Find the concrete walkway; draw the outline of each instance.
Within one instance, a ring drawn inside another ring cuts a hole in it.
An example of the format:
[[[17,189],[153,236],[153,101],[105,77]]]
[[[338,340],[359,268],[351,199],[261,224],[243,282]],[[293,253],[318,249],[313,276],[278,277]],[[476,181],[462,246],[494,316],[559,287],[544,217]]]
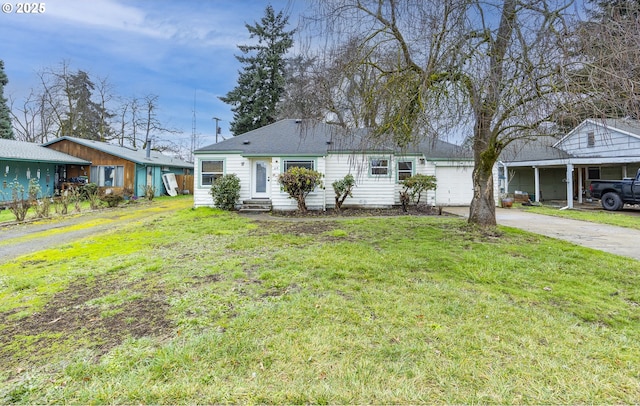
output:
[[[571,242],[575,244],[607,252],[640,260],[640,230],[625,228],[563,218],[530,213],[516,209],[510,209],[496,208],[496,219],[499,225],[508,226],[551,237]],[[446,212],[468,218],[469,212],[469,207],[445,207]]]

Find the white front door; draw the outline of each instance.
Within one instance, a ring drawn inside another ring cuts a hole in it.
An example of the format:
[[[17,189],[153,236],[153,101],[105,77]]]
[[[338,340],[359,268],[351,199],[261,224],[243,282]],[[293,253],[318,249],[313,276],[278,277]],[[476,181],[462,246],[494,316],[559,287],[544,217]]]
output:
[[[252,198],[269,198],[270,196],[271,168],[270,161],[264,160],[257,160],[253,162],[253,173]]]

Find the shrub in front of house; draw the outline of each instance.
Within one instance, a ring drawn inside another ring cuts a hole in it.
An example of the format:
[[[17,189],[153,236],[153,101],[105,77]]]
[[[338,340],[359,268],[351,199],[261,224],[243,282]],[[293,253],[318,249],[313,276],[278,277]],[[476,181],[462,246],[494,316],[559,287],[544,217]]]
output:
[[[98,209],[100,206],[100,193],[98,185],[95,183],[88,183],[83,186],[81,191],[83,198],[87,200],[92,210]]]
[[[12,212],[18,222],[23,221],[25,218],[28,211],[31,206],[32,202],[31,196],[29,196],[30,190],[26,191],[24,187],[17,180],[9,183],[9,187],[11,191],[11,200],[9,200],[7,205],[8,209]]]
[[[307,195],[318,187],[322,188],[322,174],[313,170],[301,167],[293,167],[286,172],[279,175],[279,182],[285,192],[289,194],[289,197],[297,201],[298,210],[301,212],[307,212],[306,201]]]
[[[335,206],[336,210],[340,211],[343,204],[347,197],[352,197],[352,190],[355,186],[355,180],[352,174],[347,174],[343,179],[337,180],[332,183],[333,188],[335,193]]]
[[[116,207],[122,202],[124,201],[124,196],[121,194],[115,193],[109,189],[103,194],[100,196],[100,200],[107,204],[107,207],[111,208]]]
[[[218,178],[213,183],[210,192],[213,197],[215,206],[224,210],[234,210],[237,202],[240,197],[240,180],[236,174],[228,174]]]
[[[419,204],[423,193],[425,193],[430,190],[435,190],[437,186],[436,177],[431,175],[417,174],[402,181],[403,189],[400,193],[400,200],[404,211],[407,211],[408,204],[412,201],[417,205]]]
[[[141,192],[142,190],[142,194],[148,201],[152,201],[155,196],[157,190],[155,186],[151,185],[143,185],[145,186],[140,186]]]

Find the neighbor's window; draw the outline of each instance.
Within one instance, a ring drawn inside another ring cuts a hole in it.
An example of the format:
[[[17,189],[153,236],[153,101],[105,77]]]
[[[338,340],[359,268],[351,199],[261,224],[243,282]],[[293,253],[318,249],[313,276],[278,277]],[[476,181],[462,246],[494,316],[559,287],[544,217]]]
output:
[[[413,174],[413,161],[398,161],[398,181],[402,181],[412,176]]]
[[[123,187],[124,183],[124,166],[92,166],[90,170],[91,174],[91,182],[95,183],[101,187]]]
[[[286,172],[290,169],[294,167],[300,167],[312,170],[314,170],[314,161],[312,160],[284,160],[283,163],[283,168],[284,172]]]
[[[595,147],[595,135],[593,132],[589,132],[587,135],[587,147]]]
[[[390,160],[386,159],[375,158],[370,160],[370,175],[389,175],[389,161]]]
[[[214,181],[218,178],[223,176],[224,164],[223,160],[211,160],[207,161],[201,161],[201,185],[206,186],[212,185]]]
[[[601,178],[600,167],[589,167],[587,173],[588,171],[588,179],[593,180],[597,180]]]

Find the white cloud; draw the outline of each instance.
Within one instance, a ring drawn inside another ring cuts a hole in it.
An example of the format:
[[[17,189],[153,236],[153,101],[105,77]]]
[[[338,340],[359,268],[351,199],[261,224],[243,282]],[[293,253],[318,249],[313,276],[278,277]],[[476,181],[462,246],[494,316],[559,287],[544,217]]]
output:
[[[252,14],[242,12],[242,6],[224,7],[225,2],[174,3],[170,2],[145,2],[114,0],[48,0],[46,16],[63,21],[72,26],[84,26],[88,29],[106,30],[125,35],[135,34],[154,39],[167,40],[194,45],[222,48],[235,48],[238,43],[246,42],[247,33],[242,20]],[[252,22],[256,18],[252,16],[247,22]]]
[[[130,32],[158,38],[170,38],[175,32],[167,27],[161,27],[155,26],[147,21],[147,14],[143,9],[121,4],[114,0],[94,0],[90,1],[82,0],[49,0],[47,4],[46,16],[62,19],[74,24],[79,24],[99,28]]]

